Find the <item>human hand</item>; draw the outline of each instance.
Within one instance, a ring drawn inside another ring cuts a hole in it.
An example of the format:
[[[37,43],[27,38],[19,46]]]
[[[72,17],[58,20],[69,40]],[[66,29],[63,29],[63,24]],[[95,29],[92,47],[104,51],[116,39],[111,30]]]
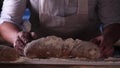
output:
[[[113,40],[109,39],[108,39],[102,35],[101,35],[99,36],[98,36],[90,40],[92,42],[96,44],[97,44],[100,49],[101,53],[101,58],[106,58],[112,56],[114,52],[113,43],[112,44]]]
[[[29,42],[38,38],[39,38],[37,34],[34,32],[26,32],[22,31],[20,32],[19,32],[16,39],[14,43],[14,48],[18,51],[20,55],[23,55],[23,52],[24,48],[28,42]]]

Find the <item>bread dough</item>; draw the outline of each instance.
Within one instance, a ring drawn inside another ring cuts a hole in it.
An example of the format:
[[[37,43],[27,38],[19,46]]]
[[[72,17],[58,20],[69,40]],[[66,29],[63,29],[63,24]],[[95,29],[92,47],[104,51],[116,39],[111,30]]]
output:
[[[69,57],[70,58],[71,57],[72,59],[73,55],[72,57],[71,53],[74,47],[75,49],[76,45],[78,45],[81,41],[82,40],[78,40],[76,41],[71,38],[67,38],[69,39],[64,40],[63,44],[64,42],[64,44],[62,48],[62,52],[61,57],[65,57],[63,58],[67,57],[65,58]]]
[[[100,55],[100,51],[98,47],[96,47],[98,46],[90,42],[86,41],[80,41],[82,42],[77,45],[76,44],[76,48],[75,46],[71,53],[72,56],[79,57],[84,57],[82,58],[86,57],[85,58],[95,59],[99,58],[101,54]]]
[[[63,40],[62,38],[54,36],[49,36],[47,37],[41,38],[33,41],[27,44],[24,50],[24,54],[26,57],[33,58],[48,58],[52,57],[59,58],[73,58],[77,57],[82,58],[84,57],[85,58],[95,59],[100,57],[100,51],[98,47],[96,47],[98,46],[90,42],[84,41],[78,39],[74,40],[71,38],[70,38]]]
[[[36,57],[39,58],[43,58],[56,57],[60,57],[61,50],[63,45],[63,40],[62,39],[55,36],[49,36],[45,38],[41,38],[33,41],[27,44],[24,50],[25,57],[26,56],[32,58]]]
[[[14,61],[18,59],[19,57],[19,55],[17,51],[13,48],[9,47],[5,45],[0,45],[0,61]]]

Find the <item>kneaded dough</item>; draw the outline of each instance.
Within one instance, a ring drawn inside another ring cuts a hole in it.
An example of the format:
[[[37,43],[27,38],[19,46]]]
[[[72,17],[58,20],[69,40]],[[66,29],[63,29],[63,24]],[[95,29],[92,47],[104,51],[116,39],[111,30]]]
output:
[[[96,47],[98,46],[90,42],[84,41],[78,39],[74,40],[75,39],[70,38],[63,40],[62,38],[54,36],[49,36],[47,37],[41,38],[33,41],[27,44],[24,50],[24,54],[26,57],[33,58],[48,58],[52,57],[59,58],[74,58],[76,57],[81,58],[85,58],[96,59],[100,57],[100,51],[98,47]]]
[[[33,41],[27,44],[24,50],[24,55],[31,58],[37,57],[38,58],[44,58],[55,57],[59,57],[60,55],[63,44],[63,40],[62,39],[55,36],[49,36],[45,38],[41,38]]]
[[[15,49],[8,46],[2,45],[0,45],[0,61],[14,61],[18,59],[19,58],[19,54],[18,53]]]
[[[88,58],[92,59],[96,59],[100,57],[101,55],[100,51],[97,45],[87,41],[80,41],[82,42],[75,47],[73,49],[71,53],[72,56],[79,57]]]

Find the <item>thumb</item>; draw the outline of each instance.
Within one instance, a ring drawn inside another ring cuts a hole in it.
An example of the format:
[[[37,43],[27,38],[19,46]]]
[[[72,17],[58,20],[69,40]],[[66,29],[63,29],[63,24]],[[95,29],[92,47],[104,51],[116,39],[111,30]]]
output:
[[[101,35],[99,36],[98,36],[90,40],[92,42],[98,45],[100,45],[103,40],[103,36]]]
[[[90,42],[92,42],[97,45],[101,44],[100,43],[100,41],[98,39],[94,38],[95,39],[91,39]]]

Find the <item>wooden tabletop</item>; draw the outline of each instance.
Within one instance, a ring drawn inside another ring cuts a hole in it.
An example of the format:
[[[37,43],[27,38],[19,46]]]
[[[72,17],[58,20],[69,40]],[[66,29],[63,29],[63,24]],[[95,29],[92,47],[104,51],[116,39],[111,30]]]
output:
[[[83,58],[81,59],[60,59],[56,58],[44,59],[31,59],[23,57],[21,57],[21,58],[15,61],[4,62],[0,62],[0,68],[120,68],[120,58],[110,58],[102,60],[91,60]]]

